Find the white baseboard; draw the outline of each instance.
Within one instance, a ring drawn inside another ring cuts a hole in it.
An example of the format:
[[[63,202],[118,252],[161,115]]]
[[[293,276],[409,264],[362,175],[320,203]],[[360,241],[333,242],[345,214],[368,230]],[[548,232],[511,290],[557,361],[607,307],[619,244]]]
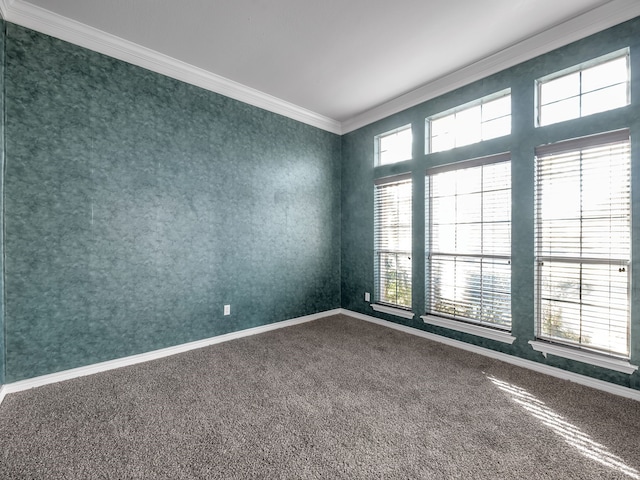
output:
[[[596,379],[507,354],[488,349],[395,323],[345,309],[340,308],[226,334],[140,354],[77,368],[7,384],[0,386],[0,404],[8,394],[80,377],[149,361],[232,340],[304,323],[339,314],[365,321],[482,355],[558,378],[568,380],[586,386],[627,398],[640,401],[640,391]]]
[[[511,355],[481,347],[410,327],[383,320],[363,314],[340,308],[340,313],[358,319],[366,321],[414,335],[492,358],[554,377],[571,381],[589,387],[638,401],[640,401],[640,391],[564,370]]]
[[[304,323],[340,313],[340,308],[310,315],[229,333],[196,341],[165,348],[153,351],[85,366],[41,376],[6,384],[0,388],[0,402],[8,394],[93,374],[145,362],[236,339]]]

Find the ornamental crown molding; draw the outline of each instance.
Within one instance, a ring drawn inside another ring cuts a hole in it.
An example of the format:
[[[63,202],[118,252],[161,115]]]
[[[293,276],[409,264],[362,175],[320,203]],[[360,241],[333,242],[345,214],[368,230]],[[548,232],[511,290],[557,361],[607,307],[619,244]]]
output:
[[[293,119],[336,134],[345,134],[503,70],[640,15],[640,3],[636,0],[614,0],[526,39],[501,51],[426,84],[408,93],[365,111],[343,122],[333,119],[168,56],[21,0],[0,0],[0,15],[5,20],[170,77]]]

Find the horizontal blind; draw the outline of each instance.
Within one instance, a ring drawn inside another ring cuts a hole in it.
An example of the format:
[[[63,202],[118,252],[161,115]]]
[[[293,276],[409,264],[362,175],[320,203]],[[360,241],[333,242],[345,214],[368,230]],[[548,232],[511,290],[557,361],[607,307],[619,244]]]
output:
[[[412,275],[411,255],[412,247],[412,182],[404,177],[377,183],[375,187],[374,214],[374,247],[375,269],[375,301],[405,308],[411,308],[412,293],[411,289]]]
[[[453,318],[475,322],[501,328],[510,328],[511,320],[510,296],[511,284],[510,254],[511,250],[511,168],[508,154],[502,154],[498,156],[472,160],[459,164],[457,169],[438,169],[430,172],[427,184],[428,239],[427,286],[428,312]]]
[[[580,139],[571,141],[572,149],[567,149],[567,141],[559,144],[556,152],[550,145],[536,149],[536,242],[537,278],[537,319],[538,337],[548,340],[599,351],[609,355],[629,357],[629,274],[631,225],[630,220],[630,143],[627,130],[622,141],[620,131],[586,138],[581,146]]]

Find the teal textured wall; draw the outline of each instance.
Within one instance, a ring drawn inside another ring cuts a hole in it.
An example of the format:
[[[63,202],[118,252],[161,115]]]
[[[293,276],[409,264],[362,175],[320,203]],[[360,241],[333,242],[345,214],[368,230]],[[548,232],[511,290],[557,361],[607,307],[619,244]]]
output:
[[[640,389],[640,377],[637,373],[631,376],[552,356],[546,359],[526,342],[534,338],[534,148],[539,145],[621,128],[630,128],[632,141],[632,212],[633,218],[632,259],[632,336],[631,361],[637,365],[640,361],[640,236],[637,226],[640,220],[640,68],[640,17],[632,20],[439,97],[343,136],[342,200],[341,294],[343,308],[363,313],[474,344],[634,388]],[[425,205],[424,194],[425,170],[430,167],[510,150],[512,157],[512,296],[513,334],[518,338],[512,346],[475,336],[424,324],[419,317],[425,313],[424,293],[425,289]],[[399,173],[411,173],[413,180],[413,307],[416,317],[412,320],[374,312],[364,300],[364,292],[373,292],[374,285],[373,258],[373,179]],[[631,106],[541,128],[534,128],[534,80],[540,77],[627,46],[631,46],[632,84]],[[448,151],[424,155],[425,118],[508,87],[512,93],[512,135]],[[402,163],[374,168],[374,136],[408,123],[412,124],[414,135],[413,159]]]
[[[338,136],[11,24],[7,24],[6,91],[6,373],[10,382],[340,307],[340,140]],[[231,304],[231,316],[223,317],[223,304]]]
[[[0,225],[4,224],[3,216],[4,212],[3,204],[4,200],[4,165],[5,167],[4,146],[5,142],[4,129],[5,118],[4,111],[4,77],[5,55],[5,24],[4,20],[0,19],[0,93],[0,123]],[[0,385],[5,384],[5,340],[4,303],[4,235],[0,235]]]
[[[640,215],[640,39],[640,19],[635,19],[417,106],[341,137],[11,24],[3,25],[1,38],[3,95],[2,143],[5,236],[4,315],[0,319],[0,384],[143,352],[342,306],[348,309],[627,386],[640,390],[640,374],[630,376],[534,352],[527,343],[534,336],[533,255],[533,151],[537,145],[619,128],[631,128],[633,160],[632,362],[640,363],[640,235],[636,227]],[[364,300],[363,292],[373,292],[373,180],[382,176],[411,172],[414,186],[413,311],[424,313],[424,173],[428,167],[504,151],[512,153],[513,197],[512,293],[513,333],[519,339],[511,346],[457,332],[374,312]],[[543,128],[533,128],[533,79],[626,46],[631,46],[632,104],[628,107]],[[447,152],[424,155],[424,118],[430,115],[508,87],[512,88],[513,135]],[[373,136],[411,122],[415,134],[413,161],[373,168]],[[222,317],[222,305],[231,304],[232,316]]]

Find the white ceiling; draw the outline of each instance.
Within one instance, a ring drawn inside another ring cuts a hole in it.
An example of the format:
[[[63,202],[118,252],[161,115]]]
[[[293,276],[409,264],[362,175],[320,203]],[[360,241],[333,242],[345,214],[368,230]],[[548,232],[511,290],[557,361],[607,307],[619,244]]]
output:
[[[608,13],[617,22],[640,14],[636,0],[286,0],[31,0],[2,0],[5,19],[56,35],[33,20],[38,14],[43,25],[51,12],[232,81],[344,125],[411,92],[450,77],[464,68],[523,45],[540,49],[552,38],[544,33],[554,31],[554,49],[563,25],[573,28],[566,42],[593,33],[595,19]],[[576,17],[588,20],[575,24]],[[24,20],[28,9],[31,20]],[[534,45],[531,38],[541,39]]]

